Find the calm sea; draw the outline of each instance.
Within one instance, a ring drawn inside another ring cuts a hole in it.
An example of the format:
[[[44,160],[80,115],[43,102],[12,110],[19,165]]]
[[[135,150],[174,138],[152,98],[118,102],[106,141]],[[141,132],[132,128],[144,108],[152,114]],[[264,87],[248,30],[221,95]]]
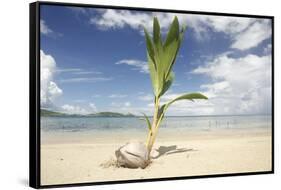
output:
[[[126,117],[119,118],[105,117],[41,117],[41,131],[44,132],[68,132],[107,131],[107,130],[112,131],[134,130],[135,131],[141,130],[142,131],[146,128],[146,124],[144,120],[142,120],[137,117],[126,118]],[[272,119],[270,115],[253,115],[249,116],[202,116],[174,117],[166,117],[163,121],[161,125],[161,130],[176,129],[174,128],[182,129],[195,130],[218,129],[240,129],[263,128],[271,128],[272,123]]]

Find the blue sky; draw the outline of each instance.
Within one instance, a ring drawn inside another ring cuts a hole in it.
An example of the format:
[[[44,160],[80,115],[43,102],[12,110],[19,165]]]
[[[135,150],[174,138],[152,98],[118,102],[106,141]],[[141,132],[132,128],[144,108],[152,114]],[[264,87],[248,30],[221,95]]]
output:
[[[185,24],[188,28],[174,67],[176,77],[173,86],[163,98],[163,103],[185,92],[201,92],[209,97],[209,101],[181,102],[174,105],[167,115],[251,114],[270,113],[271,79],[271,30],[270,19],[252,19],[246,18],[182,14],[104,9],[68,7],[45,5],[41,5],[41,16],[40,20],[41,36],[41,107],[64,112],[85,114],[100,111],[114,111],[139,114],[143,112],[151,114],[153,109],[153,94],[146,61],[146,47],[143,34],[143,24],[151,33],[153,16],[157,16],[160,22],[162,32],[165,34],[174,16],[177,15],[181,24]]]

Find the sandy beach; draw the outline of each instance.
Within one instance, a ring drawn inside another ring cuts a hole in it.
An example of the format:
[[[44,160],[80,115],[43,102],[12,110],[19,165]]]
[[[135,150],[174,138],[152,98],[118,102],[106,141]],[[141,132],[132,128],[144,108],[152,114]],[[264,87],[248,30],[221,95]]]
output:
[[[267,171],[271,170],[271,129],[251,129],[249,130],[221,130],[184,132],[180,131],[174,132],[160,132],[156,143],[154,147],[158,150],[160,154],[158,158],[154,159],[152,164],[145,169],[136,169],[118,168],[108,165],[115,158],[114,154],[115,150],[126,142],[139,141],[143,141],[145,136],[145,130],[143,134],[136,133],[134,134],[125,132],[120,134],[102,133],[95,135],[88,133],[75,133],[72,135],[66,135],[57,133],[45,135],[42,139],[41,146],[41,185],[47,185],[107,181],[155,178],[182,176],[193,176],[215,174]]]

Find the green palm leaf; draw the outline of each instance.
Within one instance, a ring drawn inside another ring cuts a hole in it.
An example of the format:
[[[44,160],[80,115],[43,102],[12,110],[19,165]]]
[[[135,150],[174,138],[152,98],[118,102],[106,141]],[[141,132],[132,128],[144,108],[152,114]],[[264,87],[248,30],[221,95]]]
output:
[[[170,63],[167,70],[167,74],[165,75],[167,75],[171,72],[172,68],[173,64],[174,65],[176,58],[177,55],[180,47],[181,46],[181,42],[183,41],[185,30],[186,32],[186,26],[184,26],[181,30],[180,34],[179,35],[179,39],[175,42],[177,42],[177,47],[173,47],[177,50],[174,52],[173,50],[174,56],[171,56]],[[168,50],[168,47],[167,48]]]
[[[148,66],[151,80],[153,89],[155,96],[157,95],[159,90],[159,86],[157,72],[154,66],[153,61],[149,54],[147,53],[148,62]]]
[[[164,111],[166,111],[169,106],[173,103],[180,100],[189,100],[193,101],[195,99],[208,99],[207,97],[199,93],[187,93],[189,94],[185,94],[178,97],[170,101],[164,105]]]
[[[175,76],[174,72],[170,72],[168,77],[167,78],[166,80],[165,78],[165,84],[164,82],[163,88],[160,94],[161,97],[171,86],[174,80]]]
[[[165,113],[169,106],[175,102],[182,100],[190,100],[192,101],[196,99],[207,99],[207,97],[199,93],[192,93],[184,94],[160,106],[160,102],[161,96],[165,94],[171,86],[174,80],[175,76],[174,72],[172,70],[175,63],[178,52],[184,37],[184,35],[186,28],[185,26],[180,29],[178,18],[177,19],[176,15],[170,27],[164,43],[162,42],[160,25],[158,19],[155,17],[153,20],[153,40],[150,36],[146,29],[144,28],[147,50],[148,68],[149,66],[150,76],[154,92],[154,114],[152,124],[147,116],[143,114],[148,126],[149,130],[150,130],[147,141],[147,147],[149,152],[151,151],[154,143],[158,128],[165,115]]]
[[[152,60],[152,62],[155,68],[155,70],[157,70],[157,66],[155,60],[155,53],[157,52],[155,52],[153,43],[145,27],[144,28],[146,42],[147,52],[149,56]]]
[[[162,42],[160,29],[160,25],[158,20],[155,16],[154,18],[153,25],[153,39],[156,50],[159,55],[160,58],[161,56],[161,55],[163,52]]]
[[[162,73],[161,73],[164,78],[165,76],[165,80],[169,75],[176,58],[179,47],[179,42],[178,40],[174,40],[174,41],[170,43],[170,44],[165,47],[163,56],[162,57],[161,62],[162,60],[162,65],[161,65],[163,69]]]
[[[164,44],[164,49],[167,46],[176,39],[178,39],[179,31],[179,24],[177,16],[176,15],[170,27],[170,29],[167,35],[166,40]]]
[[[149,118],[145,115],[147,114],[141,113],[143,114],[146,121],[147,125],[149,129],[150,131],[151,129],[151,124]]]

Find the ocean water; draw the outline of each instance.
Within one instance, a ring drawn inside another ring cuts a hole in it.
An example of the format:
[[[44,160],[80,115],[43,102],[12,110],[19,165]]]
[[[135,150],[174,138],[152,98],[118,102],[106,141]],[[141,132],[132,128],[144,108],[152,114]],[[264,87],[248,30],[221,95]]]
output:
[[[50,132],[94,132],[103,132],[107,131],[114,132],[114,131],[119,132],[126,130],[127,131],[142,131],[147,128],[145,121],[137,117],[122,117],[118,118],[112,117],[48,117],[41,117],[41,131],[45,133]],[[271,129],[272,123],[272,119],[270,115],[253,115],[249,116],[199,116],[177,117],[166,117],[161,124],[161,130],[177,129],[186,130],[201,130],[224,129],[248,129],[267,128]]]

